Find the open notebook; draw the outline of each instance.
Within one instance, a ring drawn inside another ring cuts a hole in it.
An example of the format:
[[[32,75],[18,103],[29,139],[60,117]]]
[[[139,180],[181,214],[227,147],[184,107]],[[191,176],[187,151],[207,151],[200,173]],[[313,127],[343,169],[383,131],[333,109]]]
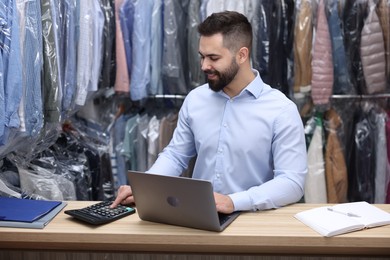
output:
[[[367,228],[371,228],[390,224],[390,213],[387,212],[373,205],[363,201],[355,202],[338,204],[331,206],[318,207],[297,213],[294,217],[320,234],[326,237],[330,237],[355,231],[361,230]]]
[[[129,171],[128,176],[129,182],[132,188],[138,214],[141,219],[144,220],[169,224],[194,228],[213,231],[222,231],[238,216],[239,212],[235,212],[229,215],[221,214],[217,212],[214,198],[212,184],[207,181],[181,177],[166,176],[140,172]]]

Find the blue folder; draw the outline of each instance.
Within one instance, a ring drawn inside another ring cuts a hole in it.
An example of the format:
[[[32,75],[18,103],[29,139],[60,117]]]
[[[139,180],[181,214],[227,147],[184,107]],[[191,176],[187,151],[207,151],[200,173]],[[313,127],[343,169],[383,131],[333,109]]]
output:
[[[30,223],[35,221],[46,215],[48,213],[61,204],[61,201],[36,200],[14,198],[0,197],[0,221],[9,221],[28,222]]]

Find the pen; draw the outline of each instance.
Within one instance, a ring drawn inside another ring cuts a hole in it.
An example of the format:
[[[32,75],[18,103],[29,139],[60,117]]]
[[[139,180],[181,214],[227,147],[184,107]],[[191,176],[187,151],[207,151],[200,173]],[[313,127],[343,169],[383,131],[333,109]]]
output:
[[[353,213],[340,211],[334,209],[330,207],[326,208],[330,211],[341,214],[351,217],[361,217],[358,215]]]

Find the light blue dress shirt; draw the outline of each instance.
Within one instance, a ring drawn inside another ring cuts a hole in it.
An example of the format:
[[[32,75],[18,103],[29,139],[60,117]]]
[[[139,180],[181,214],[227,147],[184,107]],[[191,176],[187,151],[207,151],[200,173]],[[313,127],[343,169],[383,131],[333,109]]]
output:
[[[155,0],[153,5],[151,21],[151,55],[150,54],[151,59],[150,63],[151,65],[150,80],[149,94],[154,95],[159,94],[163,94],[162,80],[161,73],[162,62],[163,40],[163,5],[162,0]]]
[[[130,89],[130,96],[133,101],[140,100],[148,96],[147,91],[150,85],[150,76],[151,34],[150,36],[151,28],[151,20],[153,8],[153,1],[149,0],[133,0],[134,10],[134,17],[132,41],[132,61]]]
[[[29,22],[25,25],[24,38],[22,45],[23,59],[22,64],[24,70],[23,81],[23,86],[25,86],[24,111],[25,126],[27,133],[31,136],[37,136],[42,128],[44,119],[43,116],[42,87],[42,80],[41,76],[43,65],[42,23],[40,22],[41,14],[41,6],[40,1],[24,1],[25,15],[25,20]]]
[[[63,74],[63,95],[62,110],[64,113],[64,115],[66,118],[73,108],[73,98],[76,91],[77,85],[76,77],[77,67],[77,52],[76,54],[78,40],[76,32],[76,27],[77,21],[76,21],[78,14],[77,4],[76,0],[66,0],[60,2],[62,15],[61,13],[60,17],[62,18],[61,27],[63,32],[61,44],[61,49],[63,58],[61,62],[61,70]]]
[[[205,84],[191,91],[187,96],[180,110],[178,124],[170,143],[160,154],[154,165],[149,169],[150,173],[179,176],[186,167],[193,156],[197,155],[197,159],[194,169],[193,178],[211,181],[215,192],[229,195],[234,204],[235,210],[243,211],[275,208],[296,202],[303,196],[305,176],[307,172],[307,156],[303,124],[295,104],[279,91],[263,83],[258,71],[254,71],[256,78],[234,98],[230,98],[223,92],[214,92]]]
[[[132,61],[132,37],[134,18],[134,5],[132,0],[124,0],[122,4],[119,8],[119,13],[120,25],[123,37],[125,51],[126,57],[127,67],[128,71],[128,75],[131,75]]]
[[[100,0],[93,0],[90,9],[90,14],[93,18],[92,23],[92,46],[91,69],[91,79],[90,84],[88,88],[89,91],[98,91],[98,86],[99,79],[101,72],[102,67],[103,47],[103,34],[105,18],[102,8],[100,4]]]
[[[0,144],[6,143],[11,130],[20,127],[20,120],[18,114],[18,110],[22,96],[22,81],[21,58],[19,27],[19,16],[16,7],[16,1],[8,0],[0,2],[0,53],[1,57],[0,62],[2,62],[0,74],[1,74],[0,79],[1,80],[0,87],[3,87],[0,91]]]

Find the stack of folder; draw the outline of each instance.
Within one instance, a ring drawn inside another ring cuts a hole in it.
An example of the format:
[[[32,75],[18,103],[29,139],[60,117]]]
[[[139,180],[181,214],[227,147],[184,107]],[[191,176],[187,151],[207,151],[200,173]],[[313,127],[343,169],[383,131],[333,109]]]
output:
[[[67,204],[66,202],[56,201],[40,200],[22,199],[16,198],[0,197],[0,227],[6,227],[29,228],[41,229],[45,227]]]

